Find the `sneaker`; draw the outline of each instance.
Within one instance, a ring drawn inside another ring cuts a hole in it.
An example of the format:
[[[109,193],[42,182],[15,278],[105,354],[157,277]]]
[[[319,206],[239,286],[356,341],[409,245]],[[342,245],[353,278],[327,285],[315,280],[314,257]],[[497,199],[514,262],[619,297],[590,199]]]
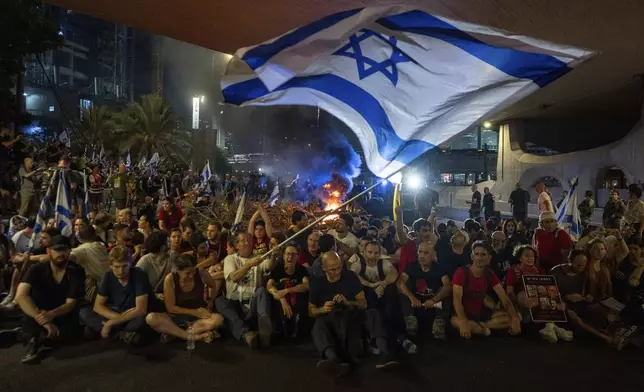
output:
[[[573,332],[568,330],[566,330],[555,325],[554,328],[557,338],[564,341],[569,342],[573,341]]]
[[[404,350],[409,354],[416,354],[418,351],[418,346],[408,339],[404,339],[401,344]]]
[[[350,367],[348,363],[341,362],[325,359],[317,362],[317,368],[329,377],[337,378],[342,377],[349,373]]]
[[[417,332],[418,328],[418,322],[415,316],[409,316],[405,318],[406,328],[406,330],[407,334],[411,336],[415,336]]]
[[[558,338],[554,328],[554,325],[552,323],[548,323],[545,327],[540,330],[539,331],[539,335],[545,340],[551,343],[556,343],[558,340]]]
[[[446,331],[446,325],[445,320],[441,317],[435,317],[433,322],[432,331],[434,338],[440,340],[445,341],[447,340]]]
[[[26,364],[33,364],[39,362],[40,358],[40,344],[36,338],[32,336],[27,343],[27,348],[25,354],[21,359],[21,363]]]
[[[14,299],[14,297],[10,295],[7,295],[0,303],[0,307],[5,307],[8,305],[13,303]]]
[[[116,334],[117,338],[127,344],[138,345],[140,341],[140,334],[136,332],[131,332],[121,331]]]
[[[243,334],[242,338],[249,348],[254,349],[256,349],[258,344],[258,335],[256,332],[252,331],[248,331]]]
[[[384,370],[391,369],[398,367],[400,364],[398,361],[394,360],[392,356],[389,354],[383,354],[381,360],[377,365],[376,363],[376,369],[380,369]]]
[[[272,319],[267,315],[259,316],[258,324],[259,334],[259,339],[260,345],[264,348],[269,347],[272,333],[273,332]]]

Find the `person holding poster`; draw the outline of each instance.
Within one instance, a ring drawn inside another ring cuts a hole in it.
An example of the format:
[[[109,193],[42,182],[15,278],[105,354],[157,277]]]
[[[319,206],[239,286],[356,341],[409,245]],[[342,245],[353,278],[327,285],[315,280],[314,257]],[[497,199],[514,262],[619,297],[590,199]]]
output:
[[[535,317],[535,312],[541,315],[548,314],[550,310],[555,314],[560,314],[565,322],[565,315],[561,309],[559,294],[555,281],[551,282],[542,281],[535,281],[536,284],[524,284],[524,277],[532,277],[542,275],[537,265],[537,252],[535,248],[529,245],[522,245],[515,248],[513,257],[520,262],[508,270],[506,277],[506,288],[508,296],[517,307],[524,322],[531,322],[544,321],[543,319]],[[553,321],[560,318],[545,316],[547,322],[544,328],[539,331],[539,335],[548,342],[555,343],[559,340],[572,341],[573,333],[557,326]]]

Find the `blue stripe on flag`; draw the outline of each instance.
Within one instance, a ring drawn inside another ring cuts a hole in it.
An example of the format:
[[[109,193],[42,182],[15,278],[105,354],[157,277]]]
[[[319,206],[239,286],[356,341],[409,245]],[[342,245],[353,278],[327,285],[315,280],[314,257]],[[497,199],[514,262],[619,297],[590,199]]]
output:
[[[66,217],[71,220],[71,211],[65,207],[61,205],[57,205],[56,208],[56,212]]]
[[[322,92],[339,100],[351,107],[361,115],[369,125],[375,136],[378,150],[382,158],[388,161],[395,160],[404,164],[408,163],[435,146],[428,142],[416,140],[405,141],[396,134],[386,112],[377,99],[358,86],[344,79],[332,74],[293,78],[273,91],[273,92],[293,88],[306,88]],[[260,79],[256,78],[250,80],[234,84],[227,87],[222,91],[226,103],[240,105],[248,101],[256,99],[270,93]]]
[[[496,47],[485,43],[432,15],[421,11],[416,10],[379,19],[377,23],[391,30],[419,34],[445,41],[457,47],[509,75],[523,79],[529,79],[539,86],[542,87],[562,76],[571,70],[566,64],[555,57],[543,54],[524,52],[509,48]]]
[[[271,43],[260,45],[246,52],[242,58],[250,67],[254,70],[260,67],[270,60],[270,58],[283,50],[293,46],[315,34],[336,24],[354,15],[363,9],[359,8],[330,15],[317,21],[299,28],[282,36]]]

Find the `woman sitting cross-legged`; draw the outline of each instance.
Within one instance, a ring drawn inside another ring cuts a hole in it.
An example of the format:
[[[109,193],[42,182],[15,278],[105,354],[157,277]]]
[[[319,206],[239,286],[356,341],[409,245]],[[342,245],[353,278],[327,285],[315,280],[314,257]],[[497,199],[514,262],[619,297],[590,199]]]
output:
[[[220,327],[224,321],[223,317],[217,313],[213,313],[207,308],[207,304],[204,300],[204,293],[207,287],[215,288],[215,281],[207,271],[200,269],[196,269],[196,258],[189,254],[182,254],[175,260],[173,272],[165,277],[164,286],[164,302],[168,313],[150,313],[146,318],[146,322],[152,329],[165,335],[169,335],[183,339],[188,341],[189,336],[188,331],[180,326],[186,327],[192,324],[194,331],[194,340],[199,340],[210,343],[216,335],[216,329]]]

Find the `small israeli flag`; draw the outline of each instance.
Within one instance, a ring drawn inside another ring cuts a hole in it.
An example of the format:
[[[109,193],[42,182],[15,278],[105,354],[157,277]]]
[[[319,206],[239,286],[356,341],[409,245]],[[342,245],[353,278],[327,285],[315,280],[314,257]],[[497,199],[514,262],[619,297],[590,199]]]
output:
[[[580,213],[578,207],[578,201],[577,188],[578,178],[576,177],[570,181],[570,190],[567,196],[565,197],[556,213],[556,219],[560,227],[567,231],[574,240],[577,241],[581,238],[582,231],[582,227]]]
[[[271,207],[274,207],[276,204],[279,198],[279,187],[278,182],[276,182],[273,190],[269,198],[268,202]]]
[[[365,153],[367,166],[378,177],[387,178],[428,150],[552,82],[595,54],[590,51],[555,44],[486,27],[458,21],[404,6],[378,6],[346,11],[331,15],[259,45],[238,50],[228,66],[222,84],[222,92],[226,103],[237,105],[286,105],[291,104],[317,106],[339,118],[355,132]]]
[[[147,157],[143,156],[137,165],[138,168],[142,170],[145,167],[146,163],[146,158]]]
[[[59,136],[59,142],[63,144],[68,148],[71,148],[71,141],[67,130],[65,130],[61,132]]]
[[[105,152],[104,147],[105,146],[101,145],[101,149],[99,153],[99,159],[102,163],[104,161],[105,157]]]
[[[131,157],[130,152],[129,150],[126,158],[126,163],[125,163],[127,168],[130,168],[131,166]]]
[[[72,233],[71,199],[68,191],[64,176],[60,174],[56,199],[55,213],[54,215],[57,226],[63,235],[69,237]]]
[[[209,160],[207,160],[201,174],[201,183],[203,184],[208,182],[208,181],[211,177],[212,176],[210,167]]]

